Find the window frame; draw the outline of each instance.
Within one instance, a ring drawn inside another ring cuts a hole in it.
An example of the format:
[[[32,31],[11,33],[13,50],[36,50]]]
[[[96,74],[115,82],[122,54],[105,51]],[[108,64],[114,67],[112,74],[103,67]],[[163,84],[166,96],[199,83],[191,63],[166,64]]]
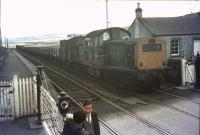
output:
[[[174,38],[176,39],[171,39],[170,42],[170,52],[171,56],[179,56],[180,54],[180,39]],[[173,53],[177,51],[175,49],[177,48],[178,49],[177,52],[179,53]],[[172,54],[172,50],[173,48],[173,52]],[[178,43],[175,42],[179,41],[178,42]],[[177,45],[179,46],[174,46]]]

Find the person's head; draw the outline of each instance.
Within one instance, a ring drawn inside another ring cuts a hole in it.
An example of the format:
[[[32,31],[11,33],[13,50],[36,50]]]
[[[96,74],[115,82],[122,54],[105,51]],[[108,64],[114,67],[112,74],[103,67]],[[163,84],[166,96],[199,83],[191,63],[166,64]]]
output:
[[[75,112],[74,111],[73,117],[73,121],[78,124],[80,124],[84,122],[86,118],[86,113],[84,111],[80,110]]]
[[[93,105],[91,101],[86,101],[83,103],[84,111],[87,113],[91,113],[93,110]]]

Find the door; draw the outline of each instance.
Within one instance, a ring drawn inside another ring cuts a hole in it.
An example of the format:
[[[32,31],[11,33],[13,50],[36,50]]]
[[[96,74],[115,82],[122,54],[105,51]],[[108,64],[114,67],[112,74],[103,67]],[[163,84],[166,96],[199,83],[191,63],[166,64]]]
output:
[[[128,57],[127,60],[128,58],[128,66],[131,68],[135,66],[135,46],[134,45],[130,45]]]

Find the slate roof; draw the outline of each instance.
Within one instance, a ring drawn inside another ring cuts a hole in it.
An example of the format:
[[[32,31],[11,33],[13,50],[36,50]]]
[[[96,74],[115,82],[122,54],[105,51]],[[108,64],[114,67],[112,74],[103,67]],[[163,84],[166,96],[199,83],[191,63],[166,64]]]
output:
[[[176,17],[167,17],[149,18],[143,18],[139,21],[155,36],[159,36],[176,35],[193,35],[200,34],[200,12],[192,14]]]

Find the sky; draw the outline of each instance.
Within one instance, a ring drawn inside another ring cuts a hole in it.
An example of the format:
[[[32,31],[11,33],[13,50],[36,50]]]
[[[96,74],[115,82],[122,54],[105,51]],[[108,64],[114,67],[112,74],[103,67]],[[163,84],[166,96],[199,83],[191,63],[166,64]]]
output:
[[[74,33],[85,34],[91,31],[98,29],[106,28],[106,4],[105,0],[1,0],[1,25],[2,33],[3,37],[19,37],[39,35],[50,34],[65,34]],[[134,20],[135,16],[135,10],[139,1],[140,5],[143,11],[142,14],[143,17],[172,17],[179,16],[196,12],[200,12],[200,1],[179,1],[151,1],[121,0],[108,0],[108,6],[109,26],[112,27],[116,26],[119,27],[123,27],[130,26]]]

